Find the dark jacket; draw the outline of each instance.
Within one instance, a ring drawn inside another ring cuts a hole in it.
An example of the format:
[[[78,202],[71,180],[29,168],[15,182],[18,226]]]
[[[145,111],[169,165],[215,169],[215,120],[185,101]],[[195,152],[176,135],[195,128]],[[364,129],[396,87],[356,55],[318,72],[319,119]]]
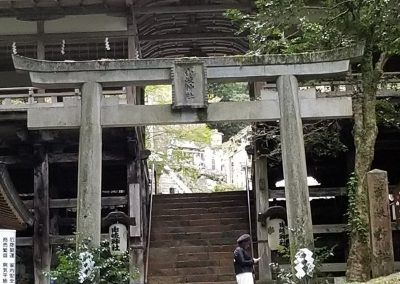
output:
[[[235,273],[236,275],[247,272],[252,272],[253,268],[254,262],[252,258],[246,251],[246,250],[241,247],[237,247],[234,252],[234,265]]]

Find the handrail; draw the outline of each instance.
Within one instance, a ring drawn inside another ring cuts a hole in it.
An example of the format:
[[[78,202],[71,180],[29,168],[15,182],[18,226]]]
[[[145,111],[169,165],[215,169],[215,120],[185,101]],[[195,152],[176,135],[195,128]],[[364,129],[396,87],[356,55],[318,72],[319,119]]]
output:
[[[150,200],[149,217],[148,232],[147,236],[146,255],[145,270],[144,283],[147,284],[148,282],[148,274],[149,264],[150,244],[151,237],[152,219],[153,199],[153,191],[151,187],[150,194]],[[152,172],[153,176],[152,183],[156,182],[155,181],[155,168],[153,163],[153,167]]]
[[[247,195],[247,201],[248,213],[249,229],[249,233],[251,237],[251,254],[253,258],[254,256],[254,251],[253,238],[252,227],[251,208],[250,195],[250,191],[248,177],[248,167],[247,162],[246,160],[245,169],[245,177],[246,175],[245,183]]]

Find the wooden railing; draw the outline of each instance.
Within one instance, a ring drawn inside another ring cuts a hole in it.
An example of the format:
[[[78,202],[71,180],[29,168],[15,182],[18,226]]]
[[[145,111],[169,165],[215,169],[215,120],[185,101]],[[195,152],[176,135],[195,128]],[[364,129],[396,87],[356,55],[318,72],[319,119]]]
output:
[[[33,87],[15,87],[13,88],[0,88],[0,111],[24,111],[31,107],[45,106],[42,104],[51,104],[54,106],[61,105],[65,97],[69,97],[80,96],[80,89],[72,89],[68,91],[62,90],[63,91],[46,90]],[[360,82],[361,78],[361,74],[353,74],[353,81],[328,80],[315,82],[309,81],[299,85],[303,88],[316,88],[317,92],[317,96],[324,97],[351,96],[353,91],[347,86],[351,86],[355,82]],[[378,89],[378,97],[400,97],[400,72],[389,72],[384,74],[382,81]],[[121,89],[109,90],[104,90],[103,93],[105,97],[114,96],[119,96],[121,103],[126,103],[126,88],[119,88]],[[275,84],[266,84],[265,89],[272,89],[276,87]]]
[[[0,88],[0,111],[26,111],[28,108],[35,107],[45,106],[45,104],[55,106],[60,106],[63,104],[64,98],[71,97],[76,97],[81,95],[80,90],[78,89],[73,89],[69,91],[57,91],[40,89],[32,87],[17,87],[13,88]],[[104,90],[102,94],[106,97],[113,96],[119,96],[122,101],[126,101],[126,92],[125,88],[114,90]]]

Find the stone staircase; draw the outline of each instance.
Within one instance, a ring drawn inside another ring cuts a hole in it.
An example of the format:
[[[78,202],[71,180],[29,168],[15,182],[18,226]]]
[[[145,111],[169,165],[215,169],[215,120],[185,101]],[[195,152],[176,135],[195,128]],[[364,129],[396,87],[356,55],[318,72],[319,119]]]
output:
[[[198,284],[213,283],[225,284],[236,283],[233,268],[233,251],[235,247],[237,238],[242,234],[249,232],[249,226],[247,208],[247,200],[246,191],[238,192],[213,193],[162,195],[158,195],[154,197],[149,263],[148,284],[194,283]]]

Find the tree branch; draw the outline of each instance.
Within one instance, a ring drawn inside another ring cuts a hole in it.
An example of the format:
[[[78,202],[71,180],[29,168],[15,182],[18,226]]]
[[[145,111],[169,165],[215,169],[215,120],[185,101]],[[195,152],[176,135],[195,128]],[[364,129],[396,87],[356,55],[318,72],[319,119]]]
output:
[[[333,18],[328,21],[327,24],[328,24],[343,16],[349,12],[350,12],[350,9],[348,9],[343,12],[339,14]]]
[[[335,9],[340,6],[344,4],[352,2],[351,0],[346,0],[344,1],[343,1],[330,8],[331,9]]]
[[[343,1],[339,3],[332,7],[322,6],[305,6],[306,9],[319,10],[324,10],[328,9],[331,10],[335,9],[344,4],[352,2],[351,0],[346,0],[344,1]]]
[[[389,58],[385,52],[382,52],[380,55],[379,59],[376,64],[375,66],[375,70],[379,72],[379,75],[382,75],[384,67],[387,62]]]

